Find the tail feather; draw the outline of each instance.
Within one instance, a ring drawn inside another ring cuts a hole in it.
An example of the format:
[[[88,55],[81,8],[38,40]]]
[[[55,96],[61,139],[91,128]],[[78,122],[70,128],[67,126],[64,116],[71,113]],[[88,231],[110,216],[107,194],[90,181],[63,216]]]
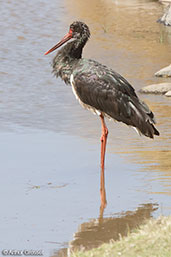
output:
[[[160,134],[158,130],[157,130],[153,124],[148,121],[147,120],[146,125],[145,123],[143,127],[141,127],[141,130],[140,130],[142,134],[143,134],[148,137],[153,138],[154,138],[154,134],[155,135],[159,136]]]
[[[158,130],[157,130],[153,124],[151,124],[153,128],[154,132],[154,136],[155,135],[159,136],[160,134]]]
[[[155,125],[155,120],[153,112],[151,111],[145,103],[136,98],[135,100],[131,102],[132,112],[132,121],[134,125],[133,126],[137,128],[141,134],[151,138],[154,138],[154,135],[158,136],[160,135],[159,131],[155,128],[154,123]]]

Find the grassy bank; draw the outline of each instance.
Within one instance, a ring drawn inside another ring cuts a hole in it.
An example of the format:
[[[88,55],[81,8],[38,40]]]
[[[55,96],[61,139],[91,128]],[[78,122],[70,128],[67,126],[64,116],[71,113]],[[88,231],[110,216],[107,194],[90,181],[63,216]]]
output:
[[[135,231],[130,233],[127,237],[122,238],[118,241],[114,242],[114,241],[107,244],[104,244],[98,248],[90,250],[91,251],[73,253],[72,257],[130,257],[170,257],[171,255],[171,216],[169,217],[161,217],[157,219],[152,219]]]

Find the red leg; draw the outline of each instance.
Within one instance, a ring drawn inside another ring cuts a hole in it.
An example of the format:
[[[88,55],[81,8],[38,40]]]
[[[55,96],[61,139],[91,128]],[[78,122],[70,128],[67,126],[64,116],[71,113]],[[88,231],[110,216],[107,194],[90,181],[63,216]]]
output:
[[[100,187],[101,204],[101,208],[100,206],[102,213],[104,209],[105,208],[107,203],[106,198],[105,185],[104,168],[105,157],[106,145],[108,133],[108,129],[107,128],[104,120],[104,116],[101,114],[100,116],[102,125],[102,129],[101,142],[101,170]]]

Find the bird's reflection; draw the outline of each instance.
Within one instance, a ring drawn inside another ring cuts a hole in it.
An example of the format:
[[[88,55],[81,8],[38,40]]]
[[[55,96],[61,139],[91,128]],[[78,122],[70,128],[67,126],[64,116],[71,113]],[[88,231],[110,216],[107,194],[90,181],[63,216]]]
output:
[[[61,249],[54,253],[51,257],[63,257],[70,256],[71,252],[78,250],[88,250],[99,246],[104,243],[106,243],[113,239],[114,240],[118,240],[120,236],[127,236],[128,232],[135,228],[151,217],[153,212],[158,209],[158,204],[147,203],[149,204],[143,204],[138,207],[135,211],[128,211],[117,214],[114,214],[110,217],[103,217],[103,213],[100,208],[100,214],[98,219],[92,219],[88,222],[86,222],[80,225],[77,232],[74,234],[73,239],[69,244],[68,250],[67,248]]]

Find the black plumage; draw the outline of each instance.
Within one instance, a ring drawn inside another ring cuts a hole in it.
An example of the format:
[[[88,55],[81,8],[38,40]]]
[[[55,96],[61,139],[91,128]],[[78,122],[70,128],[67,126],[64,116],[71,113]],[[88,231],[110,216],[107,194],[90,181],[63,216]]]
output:
[[[44,54],[48,54],[61,46],[68,41],[72,39],[72,42],[70,42],[60,49],[53,60],[53,72],[57,77],[61,77],[65,82],[67,84],[71,84],[73,92],[83,107],[87,108],[98,114],[101,120],[102,127],[101,144],[101,174],[100,176],[101,216],[107,203],[106,198],[105,184],[104,167],[106,146],[108,131],[104,119],[105,116],[134,127],[142,134],[151,138],[160,134],[154,126],[155,121],[154,116],[146,104],[139,99],[135,92],[134,88],[123,77],[106,66],[99,63],[93,60],[82,58],[82,50],[90,35],[89,27],[85,23],[77,21],[71,24],[68,34],[56,45]]]
[[[154,125],[155,123],[154,115],[145,103],[140,100],[136,94],[134,89],[127,80],[122,77],[122,76],[106,66],[99,63],[93,60],[82,58],[82,50],[90,35],[89,27],[84,22],[75,22],[71,24],[69,32],[58,44],[46,53],[46,54],[54,50],[70,39],[74,40],[68,43],[62,48],[58,52],[53,61],[53,71],[56,76],[60,76],[67,84],[72,84],[74,93],[79,100],[81,104],[97,113],[114,119],[120,122],[122,122],[137,129],[142,134],[148,137],[152,138],[159,133]]]

